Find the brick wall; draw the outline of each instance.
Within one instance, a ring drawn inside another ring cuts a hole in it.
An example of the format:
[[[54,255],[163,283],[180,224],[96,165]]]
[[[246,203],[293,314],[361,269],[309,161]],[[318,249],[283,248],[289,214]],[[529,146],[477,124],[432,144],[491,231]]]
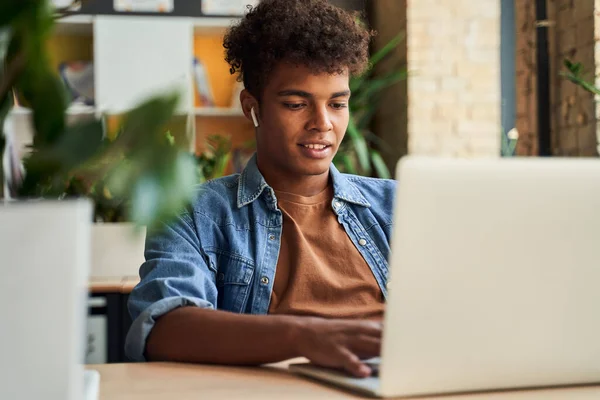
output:
[[[450,156],[499,156],[501,126],[500,119],[500,0],[406,0],[407,56],[409,73],[408,86],[408,152],[415,154]]]
[[[595,43],[600,35],[600,0],[547,0],[547,9],[550,26],[548,30],[550,66],[551,124],[552,151],[555,156],[597,156],[597,133],[600,126],[597,122],[600,118],[600,107],[592,94],[578,87],[561,76],[559,72],[564,71],[563,62],[566,58],[583,64],[588,80],[594,83],[595,77],[600,71],[600,50]],[[536,87],[536,60],[535,3],[530,1],[515,0],[517,25],[517,56],[516,60],[517,78],[517,128],[521,134],[517,149],[517,155],[537,155],[537,110],[535,93]]]

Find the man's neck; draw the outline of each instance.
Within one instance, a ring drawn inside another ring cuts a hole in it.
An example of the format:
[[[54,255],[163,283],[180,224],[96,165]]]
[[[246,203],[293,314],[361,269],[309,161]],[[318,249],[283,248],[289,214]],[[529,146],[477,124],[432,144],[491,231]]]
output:
[[[258,166],[259,170],[265,179],[268,185],[277,191],[286,192],[302,196],[313,196],[324,191],[329,183],[329,171],[319,175],[295,176],[291,176],[281,169],[275,171],[275,168],[262,167],[259,161]]]

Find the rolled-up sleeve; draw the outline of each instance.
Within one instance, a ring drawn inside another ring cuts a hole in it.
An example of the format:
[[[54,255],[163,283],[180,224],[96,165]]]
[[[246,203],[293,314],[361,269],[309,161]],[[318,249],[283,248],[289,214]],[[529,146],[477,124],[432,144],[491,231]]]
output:
[[[214,271],[200,249],[200,241],[190,214],[183,214],[178,219],[147,235],[145,247],[145,261],[140,268],[140,282],[129,295],[128,308],[133,321],[126,338],[125,351],[127,357],[133,361],[143,361],[147,339],[157,319],[163,315],[179,307],[186,306],[194,306],[206,308],[216,308],[217,294]]]

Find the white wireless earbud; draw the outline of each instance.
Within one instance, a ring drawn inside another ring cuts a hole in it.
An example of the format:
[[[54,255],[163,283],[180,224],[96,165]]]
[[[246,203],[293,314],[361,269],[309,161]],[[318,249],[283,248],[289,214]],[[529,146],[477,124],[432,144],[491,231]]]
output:
[[[259,123],[253,106],[251,109],[251,115],[255,128],[257,128],[259,127]]]

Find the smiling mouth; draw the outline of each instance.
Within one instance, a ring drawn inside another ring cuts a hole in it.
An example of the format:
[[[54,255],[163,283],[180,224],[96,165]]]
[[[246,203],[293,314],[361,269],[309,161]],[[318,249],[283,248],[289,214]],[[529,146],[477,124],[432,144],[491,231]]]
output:
[[[332,145],[316,144],[300,144],[298,145],[306,148],[318,150],[322,150],[326,148],[331,146]]]

